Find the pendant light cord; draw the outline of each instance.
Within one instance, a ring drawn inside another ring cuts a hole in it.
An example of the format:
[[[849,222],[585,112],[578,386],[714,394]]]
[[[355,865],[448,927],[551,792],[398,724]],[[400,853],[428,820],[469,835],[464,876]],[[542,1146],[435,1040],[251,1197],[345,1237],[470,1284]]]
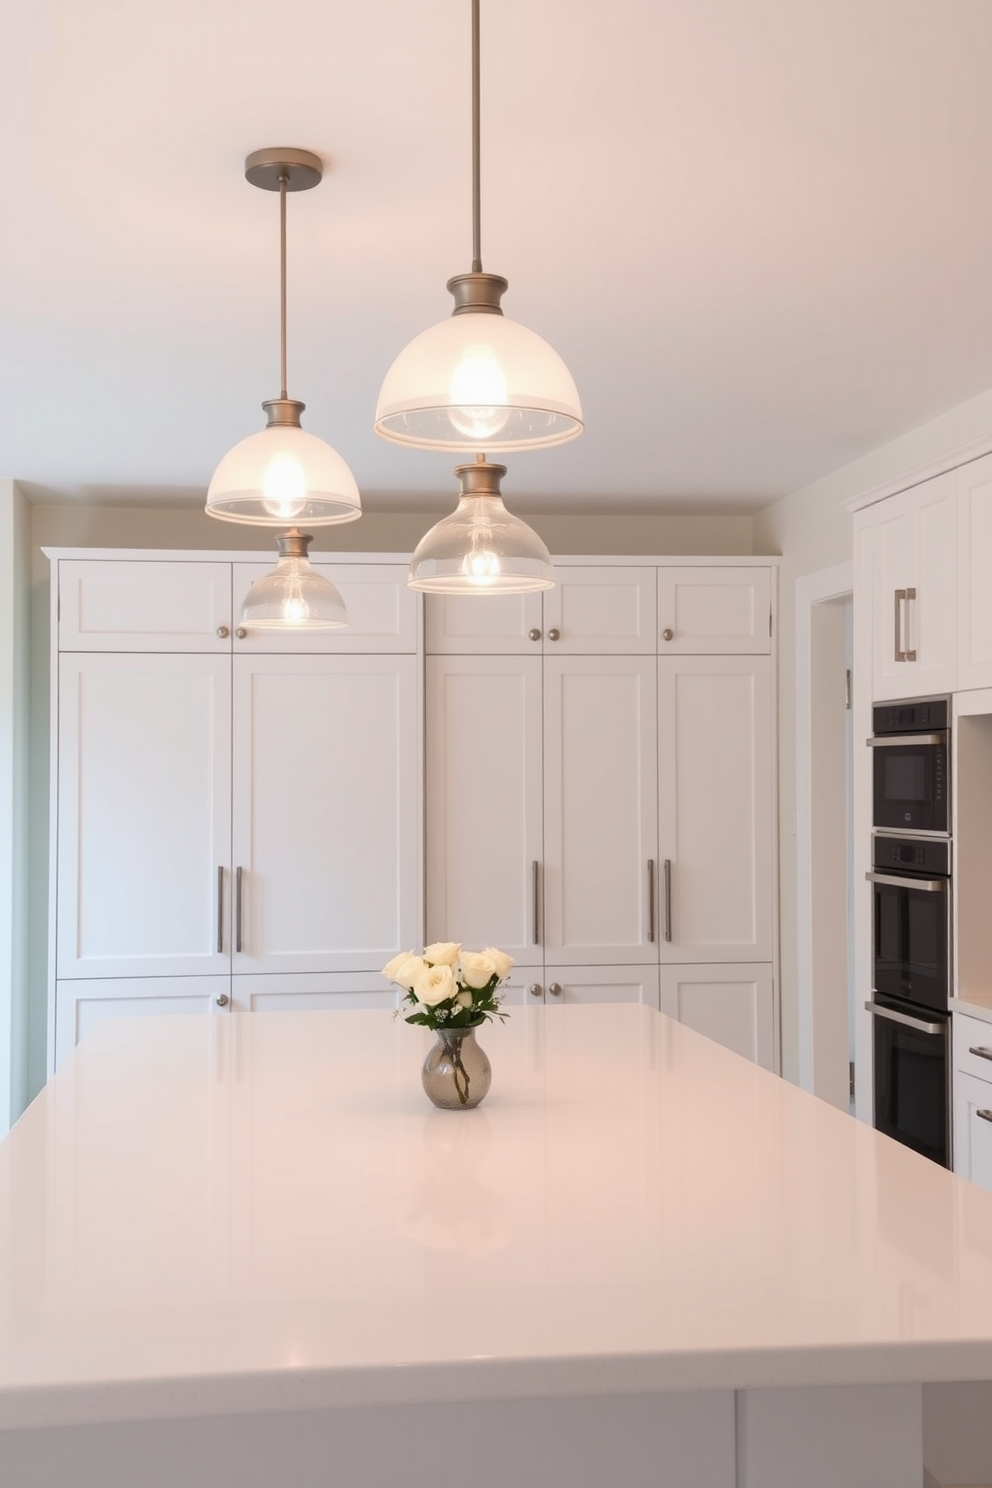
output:
[[[286,241],[286,209],[287,175],[283,172],[279,177],[280,217],[280,342],[281,364],[281,400],[287,400],[287,298]]]
[[[472,129],[473,217],[473,250],[472,273],[482,273],[481,248],[481,189],[480,185],[481,163],[480,134],[480,0],[471,0],[472,32],[471,42],[472,58]]]

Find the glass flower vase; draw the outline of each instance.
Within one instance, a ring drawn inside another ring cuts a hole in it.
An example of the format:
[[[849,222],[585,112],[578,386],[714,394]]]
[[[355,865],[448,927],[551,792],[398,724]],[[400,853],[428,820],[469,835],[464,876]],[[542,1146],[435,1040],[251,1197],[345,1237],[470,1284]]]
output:
[[[475,1108],[483,1099],[491,1086],[491,1067],[488,1057],[475,1040],[476,1027],[436,1030],[436,1041],[428,1053],[422,1068],[422,1083],[426,1093],[435,1106],[444,1109],[461,1110]]]

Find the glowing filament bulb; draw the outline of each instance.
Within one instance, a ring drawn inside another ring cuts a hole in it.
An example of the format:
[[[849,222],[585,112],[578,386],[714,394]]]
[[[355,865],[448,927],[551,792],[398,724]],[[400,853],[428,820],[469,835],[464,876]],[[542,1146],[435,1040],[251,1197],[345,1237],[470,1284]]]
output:
[[[511,410],[507,407],[508,395],[506,380],[498,361],[487,347],[473,347],[466,351],[453,372],[451,383],[451,402],[457,406],[449,408],[449,419],[459,433],[483,443],[497,435],[507,423]]]
[[[262,504],[266,512],[275,517],[291,521],[303,512],[307,503],[306,475],[300,462],[292,453],[280,452],[270,460],[265,470],[262,485]]]

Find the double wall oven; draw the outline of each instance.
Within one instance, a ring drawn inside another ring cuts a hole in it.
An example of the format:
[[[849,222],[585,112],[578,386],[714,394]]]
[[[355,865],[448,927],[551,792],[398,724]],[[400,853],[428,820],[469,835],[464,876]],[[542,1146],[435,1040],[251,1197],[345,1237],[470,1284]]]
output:
[[[866,1005],[873,1016],[874,1126],[944,1166],[951,1166],[950,1117],[950,1030],[952,853],[950,803],[949,699],[878,705],[873,711],[873,816],[872,869],[867,875],[872,891],[873,957],[872,997]]]

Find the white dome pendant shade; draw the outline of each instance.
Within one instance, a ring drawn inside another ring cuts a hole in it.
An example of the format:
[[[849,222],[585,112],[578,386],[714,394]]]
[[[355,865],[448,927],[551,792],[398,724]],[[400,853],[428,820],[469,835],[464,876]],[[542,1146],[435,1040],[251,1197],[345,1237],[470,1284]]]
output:
[[[280,556],[274,571],[257,580],[248,591],[240,616],[240,624],[252,630],[281,631],[305,630],[309,632],[337,630],[348,624],[344,600],[334,584],[314,570],[308,559],[308,549],[313,536],[293,529],[275,539]]]
[[[417,336],[396,358],[382,383],[374,423],[375,432],[391,441],[420,448],[472,452],[482,449],[499,453],[557,445],[577,437],[583,430],[582,410],[575,384],[564,362],[548,343],[524,326],[504,317],[499,300],[508,287],[506,278],[482,271],[481,249],[479,0],[471,0],[473,257],[471,272],[454,276],[446,285],[456,301],[452,316]]]
[[[306,404],[288,397],[286,343],[286,191],[308,190],[320,182],[323,168],[319,157],[307,151],[284,147],[257,151],[247,157],[244,174],[251,184],[280,194],[280,295],[281,397],[262,402],[268,417],[266,428],[236,444],[220,462],[210,482],[206,502],[206,513],[220,519],[255,525],[284,526],[288,524],[327,525],[353,520],[361,515],[360,495],[353,475],[344,460],[328,444],[302,429],[299,421]]]
[[[554,587],[555,577],[548,549],[536,532],[504,507],[499,483],[507,468],[478,458],[476,463],[455,467],[462,491],[456,511],[433,526],[420,541],[411,560],[408,581],[410,587],[430,593],[482,595],[532,592]]]

